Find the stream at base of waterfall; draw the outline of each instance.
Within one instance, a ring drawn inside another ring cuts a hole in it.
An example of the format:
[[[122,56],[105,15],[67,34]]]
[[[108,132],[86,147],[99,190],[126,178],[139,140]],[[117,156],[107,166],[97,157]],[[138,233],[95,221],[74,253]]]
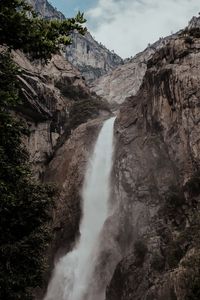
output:
[[[87,294],[91,281],[91,279],[95,277],[94,270],[97,257],[99,253],[98,244],[99,239],[104,223],[108,217],[108,204],[110,193],[110,178],[112,167],[113,145],[113,128],[115,119],[114,117],[105,121],[99,134],[91,157],[88,163],[82,192],[83,205],[82,210],[82,218],[79,230],[80,230],[80,237],[73,250],[60,259],[56,265],[53,275],[48,287],[47,293],[44,300],[97,300],[92,298],[92,295]]]

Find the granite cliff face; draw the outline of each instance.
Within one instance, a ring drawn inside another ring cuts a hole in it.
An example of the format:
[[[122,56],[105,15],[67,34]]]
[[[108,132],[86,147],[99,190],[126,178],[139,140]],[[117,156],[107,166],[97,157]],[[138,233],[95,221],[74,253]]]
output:
[[[133,59],[99,80],[93,88],[99,95],[103,95],[112,103],[122,103],[115,126],[115,153],[112,180],[112,191],[110,216],[107,220],[100,241],[101,249],[96,266],[96,281],[91,283],[91,293],[106,290],[106,300],[195,300],[200,298],[200,273],[199,269],[200,257],[200,220],[199,216],[200,186],[200,94],[199,90],[200,80],[200,40],[199,19],[193,19],[188,28],[178,35],[160,41],[153,47],[147,49]],[[53,213],[53,240],[49,246],[48,258],[52,270],[53,259],[70,250],[79,233],[78,228],[81,216],[80,196],[86,164],[103,121],[110,115],[109,109],[96,95],[91,93],[80,73],[62,55],[55,55],[47,66],[43,66],[36,62],[32,64],[21,52],[15,52],[15,60],[23,71],[19,77],[26,102],[16,112],[17,116],[25,121],[30,130],[30,136],[25,140],[35,176],[46,182],[55,182],[61,191]],[[84,73],[88,81],[114,68],[113,57],[106,56],[107,65],[101,55],[90,48],[90,44],[94,46],[92,38],[88,35],[84,38],[77,36],[69,51],[70,60]],[[35,299],[42,299],[44,291],[36,290]],[[76,50],[74,59],[72,52],[73,46]],[[116,57],[117,64],[122,62]]]
[[[46,0],[27,0],[32,6],[35,11],[42,17],[46,19],[65,19],[65,16],[54,7]]]
[[[182,31],[164,38],[160,38],[158,41],[150,45],[143,51],[135,56],[135,57],[124,60],[124,63],[115,68],[113,71],[107,72],[107,74],[94,81],[90,83],[91,90],[108,101],[108,102],[114,106],[118,106],[119,104],[123,103],[126,98],[132,96],[136,95],[139,90],[146,72],[148,62],[158,50],[165,47],[170,40],[176,39],[178,35]],[[193,17],[188,25],[188,29],[191,30],[196,28],[200,28],[200,17]]]
[[[200,28],[200,17],[196,17],[194,16],[191,20],[188,25],[188,29],[191,30],[193,28]]]
[[[56,150],[79,124],[86,122],[89,119],[96,117],[102,112],[108,113],[109,109],[106,105],[102,106],[102,103],[99,98],[91,94],[78,70],[77,70],[59,54],[54,56],[49,64],[45,66],[38,63],[33,64],[20,52],[14,53],[15,60],[22,70],[22,74],[19,78],[21,83],[23,93],[26,100],[23,106],[18,107],[18,115],[26,122],[30,132],[29,136],[25,141],[27,147],[30,155],[30,160],[36,177],[42,177],[45,171],[46,166],[53,156]]]
[[[76,69],[60,54],[53,56],[49,64],[44,66],[37,62],[31,62],[19,51],[13,53],[14,59],[22,71],[18,79],[19,79],[24,99],[23,105],[16,107],[15,116],[24,122],[29,130],[29,136],[24,138],[24,142],[29,153],[31,166],[35,177],[44,182],[53,182],[58,187],[59,193],[53,212],[53,219],[52,223],[53,233],[53,238],[49,246],[47,255],[49,263],[49,272],[51,271],[55,257],[60,256],[63,252],[69,250],[78,234],[78,228],[81,215],[80,202],[81,204],[80,192],[84,175],[86,163],[97,135],[102,125],[103,120],[108,117],[111,113],[108,105],[95,95],[91,93],[79,71]],[[44,290],[36,289],[34,295],[35,299],[42,299]],[[47,282],[50,274],[45,274]]]
[[[111,105],[116,106],[124,102],[127,97],[135,95],[138,91],[142,83],[145,74],[147,69],[147,64],[149,60],[153,55],[158,50],[166,45],[170,39],[174,39],[177,35],[173,35],[165,38],[162,38],[157,42],[149,46],[142,52],[138,54],[133,58],[125,60],[123,64],[119,66],[112,71],[91,83],[91,90],[107,100]]]
[[[113,172],[113,195],[115,211],[109,220],[113,229],[112,239],[113,251],[107,246],[104,251],[104,257],[110,258],[113,252],[116,259],[121,256],[121,260],[115,269],[113,277],[107,289],[106,300],[167,300],[199,299],[200,282],[199,262],[200,258],[199,222],[200,180],[200,125],[200,96],[199,91],[200,77],[199,73],[200,63],[200,49],[199,28],[191,31],[187,30],[171,41],[152,56],[148,63],[142,86],[136,95],[128,98],[121,107],[116,124],[116,145],[115,164]]]
[[[96,41],[94,39],[89,32],[83,36],[75,32],[72,35],[72,44],[64,49],[65,55],[67,60],[79,70],[84,78],[89,83],[115,69],[119,65],[123,64],[123,60],[118,55],[113,52],[109,50],[104,46]],[[34,10],[42,17],[48,19],[65,19],[65,16],[55,8],[46,0],[27,0],[32,5]]]
[[[93,38],[89,32],[84,36],[82,36],[75,32],[72,35],[72,44],[66,48],[66,58],[76,67],[77,67],[88,83],[91,83],[92,81],[113,70],[119,65],[123,64],[123,60],[115,53],[110,51],[93,39]]]

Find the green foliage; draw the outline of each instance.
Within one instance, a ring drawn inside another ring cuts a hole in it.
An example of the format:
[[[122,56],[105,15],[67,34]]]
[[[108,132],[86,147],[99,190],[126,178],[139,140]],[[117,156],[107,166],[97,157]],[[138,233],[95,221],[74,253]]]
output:
[[[186,201],[183,190],[178,187],[174,185],[171,185],[165,195],[165,201],[163,205],[160,210],[160,214],[164,216],[166,220],[170,220],[172,224],[173,225],[177,227],[185,226],[186,217],[185,214],[183,207],[186,203]]]
[[[187,182],[184,187],[184,189],[185,191],[189,192],[189,193],[191,197],[195,197],[199,195],[200,193],[200,171],[196,171],[198,172],[195,172],[192,176]]]
[[[27,134],[27,130],[20,121],[14,118],[9,111],[10,107],[17,105],[21,101],[17,78],[18,71],[16,67],[13,63],[8,53],[0,53],[0,94],[1,98],[0,109],[0,299],[7,299],[12,300],[21,299],[25,300],[31,299],[31,292],[33,288],[42,284],[42,279],[46,264],[44,254],[51,236],[50,224],[55,188],[51,186],[44,185],[37,183],[33,180],[28,162],[28,154],[22,145],[21,140],[23,134]]]
[[[177,267],[177,266],[184,254],[182,250],[177,241],[173,241],[173,240],[169,242],[165,249],[166,253],[166,261],[168,265],[170,268],[174,268]]]
[[[197,28],[192,28],[186,32],[189,34],[189,35],[195,38],[200,38],[200,29],[196,27]]]
[[[73,103],[73,105],[71,107],[69,114],[70,124],[70,128],[73,129],[77,127],[81,124],[87,121],[88,119],[96,117],[99,115],[99,111],[100,109],[108,111],[110,111],[109,108],[108,104],[98,99],[93,98],[89,98],[89,99],[80,100]]]
[[[67,45],[71,43],[70,35],[71,31],[76,30],[83,35],[87,31],[82,25],[85,21],[83,14],[79,12],[76,17],[67,19],[62,21],[58,20],[47,20],[37,17],[25,0],[0,0],[0,44],[9,46],[12,49],[20,49],[29,54],[33,58],[44,59],[46,62],[51,56],[51,55],[57,52],[61,43]]]
[[[166,205],[168,206],[169,210],[170,208],[175,209],[181,207],[185,202],[185,198],[183,192],[175,186],[173,184],[171,187],[170,185],[168,192],[166,194]]]
[[[143,240],[139,240],[134,243],[134,251],[135,259],[135,263],[137,266],[141,266],[143,263],[146,255],[148,251],[148,249],[146,245]]]
[[[196,250],[198,251],[194,251],[192,255],[188,256],[187,259],[181,264],[186,268],[185,277],[186,295],[185,300],[199,300],[200,298],[200,267],[199,269],[200,263],[200,250]]]
[[[11,110],[20,103],[22,103],[21,91],[18,79],[20,72],[12,61],[10,49],[19,49],[25,52],[33,59],[38,58],[46,61],[50,58],[52,54],[57,52],[61,43],[66,45],[70,43],[69,33],[75,29],[82,33],[86,32],[82,25],[85,21],[82,13],[78,13],[77,17],[61,21],[55,20],[49,21],[38,18],[24,0],[0,0],[0,44],[7,47],[1,47],[0,54],[0,174],[0,299],[16,300],[21,299],[25,300],[32,299],[32,290],[36,287],[42,285],[44,272],[48,264],[45,258],[48,244],[51,239],[51,222],[53,206],[56,190],[53,186],[49,186],[38,183],[32,178],[30,167],[28,163],[28,154],[22,144],[22,136],[29,133],[19,119],[15,118]],[[7,52],[2,49],[8,49]]]
[[[60,81],[55,84],[55,85],[58,89],[59,88],[63,96],[69,99],[71,99],[77,101],[85,99],[88,99],[89,94],[88,93],[88,92],[83,89],[80,85],[76,86],[73,85],[72,82],[60,82]]]
[[[18,83],[16,79],[17,75],[19,74],[19,70],[18,69],[12,61],[9,53],[5,51],[1,51],[3,52],[0,52],[0,88],[1,110],[6,107],[9,107],[15,105],[20,102],[19,101],[19,96]]]
[[[163,271],[165,267],[165,260],[163,256],[157,252],[155,252],[152,257],[151,262],[151,267],[155,270],[159,272]]]
[[[188,37],[185,37],[185,43],[191,45],[195,42],[193,40],[190,36],[186,36]]]

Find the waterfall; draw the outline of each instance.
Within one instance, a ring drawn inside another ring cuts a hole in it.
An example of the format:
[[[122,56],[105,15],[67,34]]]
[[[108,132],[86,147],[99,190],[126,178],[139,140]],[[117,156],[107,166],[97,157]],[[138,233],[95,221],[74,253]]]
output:
[[[91,295],[86,295],[91,282],[95,265],[95,261],[98,251],[98,240],[105,221],[108,216],[108,203],[110,192],[110,175],[112,167],[113,139],[113,127],[115,118],[110,119],[105,121],[97,139],[92,156],[88,164],[85,177],[82,194],[83,202],[83,215],[80,227],[80,238],[73,250],[59,260],[55,268],[52,280],[50,282],[45,300],[88,300]]]

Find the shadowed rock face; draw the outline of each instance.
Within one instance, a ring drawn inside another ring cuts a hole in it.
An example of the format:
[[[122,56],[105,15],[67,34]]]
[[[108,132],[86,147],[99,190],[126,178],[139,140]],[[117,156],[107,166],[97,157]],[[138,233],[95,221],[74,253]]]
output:
[[[59,140],[66,130],[69,119],[69,110],[74,101],[77,101],[76,94],[78,92],[86,97],[90,98],[91,96],[89,90],[86,86],[84,81],[78,71],[60,55],[55,55],[47,66],[43,66],[39,63],[32,63],[20,52],[16,52],[14,55],[14,59],[21,69],[22,73],[19,77],[20,82],[25,99],[23,106],[18,107],[18,115],[22,117],[25,120],[30,131],[30,135],[25,142],[30,155],[30,161],[32,164],[36,177],[39,177],[44,172],[46,164],[53,154]],[[64,96],[62,92],[62,87],[66,87],[69,93]],[[58,84],[59,88],[55,88]]]
[[[54,235],[49,247],[47,255],[49,260],[49,274],[44,274],[47,281],[53,266],[53,262],[55,254],[59,256],[69,250],[78,234],[79,225],[81,214],[81,199],[80,194],[87,160],[102,124],[104,119],[110,115],[110,109],[106,106],[102,106],[101,100],[93,94],[92,95],[79,72],[68,62],[60,55],[55,55],[48,65],[43,66],[38,62],[31,62],[20,52],[14,52],[13,55],[15,61],[21,69],[19,80],[24,98],[23,105],[18,106],[15,115],[26,123],[30,133],[29,137],[24,137],[24,141],[30,156],[30,161],[35,177],[46,182],[52,182],[58,186],[60,193],[57,199],[55,207],[53,211],[53,220],[52,224]],[[41,299],[45,290],[37,289],[34,294],[35,299]],[[71,112],[74,106],[77,108]]]
[[[72,130],[89,119],[95,118],[102,114],[109,114],[109,109],[107,105],[103,105],[100,99],[94,94],[92,95],[79,71],[72,66],[62,55],[54,55],[50,62],[45,66],[38,62],[31,62],[20,52],[15,52],[14,55],[15,62],[18,64],[22,71],[19,77],[20,83],[25,100],[23,104],[17,108],[17,115],[21,117],[25,121],[30,132],[29,138],[24,139],[30,156],[30,161],[32,165],[35,176],[38,178],[42,177],[49,162],[52,158],[55,152],[64,142],[70,135]]]
[[[86,167],[89,156],[90,155],[97,136],[103,122],[102,118],[98,119],[92,120],[84,124],[80,125],[57,151],[54,157],[48,166],[45,175],[45,182],[52,182],[56,184],[61,192],[54,211],[54,218],[53,225],[55,233],[55,237],[52,246],[54,249],[53,254],[55,254],[56,250],[60,249],[59,253],[66,253],[70,247],[70,243],[75,241],[75,237],[78,233],[79,223],[81,215],[81,191]]]
[[[200,100],[199,86],[200,82],[200,39],[190,35],[190,43],[187,35],[182,35],[169,42],[166,46],[155,53],[149,62],[147,71],[142,85],[136,96],[127,98],[120,110],[116,126],[116,149],[115,164],[113,172],[113,197],[116,209],[111,218],[115,233],[115,243],[121,250],[121,260],[115,270],[110,284],[107,289],[106,300],[175,300],[198,299],[200,287],[199,282],[200,275],[198,266],[200,258],[199,222],[200,180],[199,168],[200,164]],[[107,256],[111,253],[107,247]]]

